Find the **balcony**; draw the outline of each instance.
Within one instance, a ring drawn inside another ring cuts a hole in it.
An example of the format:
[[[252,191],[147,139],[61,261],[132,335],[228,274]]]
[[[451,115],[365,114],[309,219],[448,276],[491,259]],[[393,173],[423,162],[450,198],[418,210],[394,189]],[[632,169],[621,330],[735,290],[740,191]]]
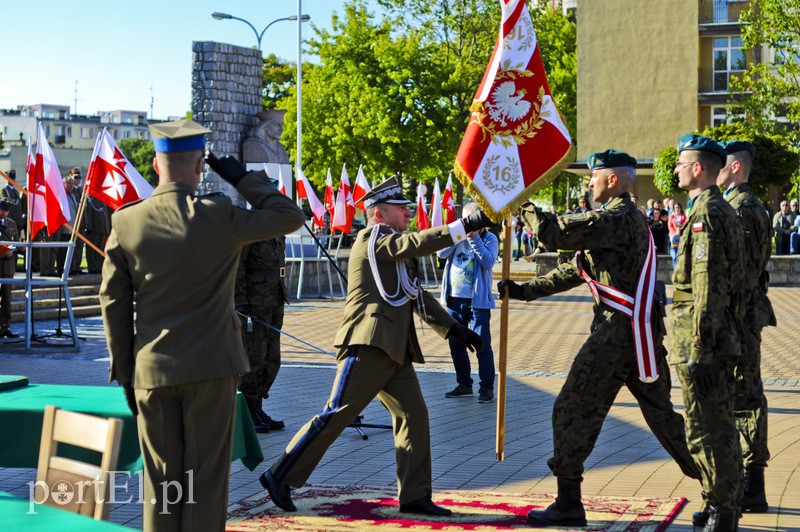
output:
[[[747,0],[742,1],[722,0],[713,0],[713,5],[708,5],[712,2],[708,0],[701,4],[699,24],[738,24],[742,13],[750,8],[750,2]]]

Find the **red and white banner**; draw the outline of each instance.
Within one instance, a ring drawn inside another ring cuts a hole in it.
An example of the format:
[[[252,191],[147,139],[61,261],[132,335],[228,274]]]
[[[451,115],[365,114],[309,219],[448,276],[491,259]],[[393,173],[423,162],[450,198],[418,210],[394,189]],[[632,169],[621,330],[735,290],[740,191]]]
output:
[[[425,197],[428,188],[423,184],[419,184],[417,188],[417,205],[416,222],[418,230],[423,230],[431,227],[427,212]]]
[[[363,201],[363,197],[371,190],[371,188],[363,172],[363,168],[360,164],[358,171],[353,191],[353,198],[355,206],[365,212]]]
[[[115,210],[129,203],[150,197],[154,189],[135,168],[120,150],[105,127],[98,137],[84,186],[84,190],[91,196],[97,199]]]
[[[333,216],[335,208],[335,204],[336,200],[334,194],[332,179],[330,168],[328,168],[327,178],[326,183],[325,191],[323,200],[325,209]]]
[[[431,227],[437,227],[443,225],[442,208],[442,203],[438,176],[435,180],[434,189],[432,199],[432,203],[430,221]]]
[[[457,177],[489,216],[496,220],[506,217],[532,194],[547,185],[576,157],[568,130],[555,105],[547,80],[533,25],[525,0],[501,0],[502,18],[498,38],[489,64],[470,109],[472,114],[456,158],[455,171]]]
[[[316,225],[322,227],[324,223],[324,215],[326,211],[324,206],[316,196],[307,178],[299,167],[296,170],[296,181],[298,198],[299,200],[306,199],[309,203],[311,209],[314,214],[314,221]]]
[[[455,207],[455,203],[452,188],[452,176],[448,176],[448,178],[442,198],[442,207],[444,210],[444,223],[447,224],[454,222],[456,220]]]
[[[353,195],[351,186],[346,169],[346,165],[343,164],[342,172],[340,180],[339,189],[344,191],[345,207],[346,205],[347,224],[348,228],[352,226],[352,222],[355,216],[356,207],[353,199]]]
[[[335,234],[336,229],[337,230],[345,234],[349,234],[352,227],[352,217],[348,221],[346,202],[346,195],[340,182],[340,186],[336,196],[335,209],[332,217],[331,228],[331,233]]]
[[[29,212],[33,213],[31,220],[31,239],[36,236],[39,230],[46,227],[50,236],[63,225],[69,221],[70,214],[66,190],[64,186],[58,165],[41,123],[38,123],[37,146],[33,168],[33,179],[28,181],[34,185],[29,187]]]

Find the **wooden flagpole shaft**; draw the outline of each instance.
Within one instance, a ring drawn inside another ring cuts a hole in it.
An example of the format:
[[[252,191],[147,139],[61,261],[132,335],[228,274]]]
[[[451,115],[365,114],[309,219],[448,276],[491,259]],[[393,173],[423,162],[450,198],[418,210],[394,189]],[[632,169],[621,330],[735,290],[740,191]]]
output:
[[[105,253],[91,242],[83,235],[74,231],[73,227],[69,223],[63,224],[71,231],[79,237],[89,246],[105,258]],[[4,178],[22,193],[27,195],[28,191],[22,187],[14,180],[2,171],[0,171],[0,175]],[[28,212],[28,235],[29,241],[31,241],[30,232],[30,221],[32,218],[32,212]]]
[[[508,339],[508,322],[509,300],[508,295],[506,294],[502,297],[498,370],[497,420],[496,439],[496,461],[504,461],[505,426],[506,386]],[[509,214],[504,227],[503,234],[502,279],[508,279],[510,275],[510,268],[512,241],[511,225],[512,219]]]

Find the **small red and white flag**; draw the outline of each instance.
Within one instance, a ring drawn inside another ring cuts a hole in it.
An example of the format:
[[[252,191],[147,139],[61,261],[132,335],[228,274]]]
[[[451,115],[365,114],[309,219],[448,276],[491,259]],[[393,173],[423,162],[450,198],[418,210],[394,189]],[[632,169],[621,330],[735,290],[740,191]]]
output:
[[[33,213],[31,220],[31,240],[44,227],[50,236],[63,225],[69,221],[70,213],[67,195],[54,154],[48,142],[42,124],[38,123],[37,146],[33,171],[33,186],[29,188],[29,200],[33,205],[29,205],[29,212]]]
[[[316,196],[307,178],[299,167],[296,170],[296,182],[298,198],[299,200],[306,199],[308,202],[314,215],[314,221],[316,225],[322,227],[324,223],[324,215],[326,211],[324,206]]]
[[[358,171],[353,191],[353,198],[355,206],[365,212],[365,208],[363,202],[363,198],[371,189],[371,188],[363,172],[363,168],[360,164]]]
[[[454,196],[453,197],[452,184],[452,176],[450,175],[446,184],[444,192],[442,196],[442,207],[444,210],[444,224],[450,224],[456,220]]]
[[[502,18],[498,38],[486,72],[470,107],[471,117],[457,155],[455,166],[456,176],[489,216],[496,220],[507,217],[532,194],[549,184],[576,156],[567,127],[557,109],[549,87],[533,25],[525,0],[501,0]]]
[[[348,225],[351,225],[355,214],[356,207],[353,198],[352,188],[348,176],[346,169],[346,165],[343,164],[342,173],[340,180],[340,190],[344,189],[347,215],[348,219]]]
[[[326,211],[333,216],[335,208],[335,199],[330,168],[328,168],[326,184],[324,196],[323,200]]]
[[[147,198],[151,195],[154,189],[135,168],[120,150],[105,127],[98,136],[84,186],[84,190],[91,196],[97,199],[115,210],[129,203]]]
[[[335,208],[331,224],[331,231],[334,235],[336,230],[349,235],[352,225],[352,217],[348,220],[346,203],[345,199],[346,195],[341,184],[336,196]]]
[[[417,205],[416,222],[418,230],[423,230],[431,227],[427,212],[427,209],[425,199],[425,195],[427,191],[427,187],[423,184],[419,184],[417,188]]]
[[[432,203],[430,221],[431,227],[437,227],[443,225],[442,206],[441,196],[438,176],[435,180],[434,189],[432,199]]]

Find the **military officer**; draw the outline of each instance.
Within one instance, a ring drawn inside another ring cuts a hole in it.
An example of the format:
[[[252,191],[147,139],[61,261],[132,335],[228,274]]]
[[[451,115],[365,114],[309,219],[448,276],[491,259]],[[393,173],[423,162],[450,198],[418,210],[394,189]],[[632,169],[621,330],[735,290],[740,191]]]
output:
[[[673,274],[672,343],[669,362],[674,365],[682,387],[689,447],[702,474],[703,497],[709,514],[704,530],[735,530],[738,520],[737,504],[742,466],[741,449],[733,411],[734,387],[734,370],[739,359],[740,348],[738,308],[742,301],[745,268],[742,229],[735,211],[724,199],[717,186],[717,177],[728,156],[719,142],[703,136],[689,134],[681,137],[678,143],[678,159],[675,168],[679,187],[688,192],[690,214],[681,229],[677,260]]]
[[[756,149],[750,142],[733,140],[724,145],[728,160],[717,178],[717,183],[727,201],[735,211],[742,226],[746,274],[740,316],[742,320],[741,335],[741,356],[734,372],[735,383],[734,414],[742,448],[743,466],[741,511],[764,513],[768,508],[764,485],[764,471],[770,456],[767,445],[767,400],[764,393],[760,369],[761,353],[760,349],[762,329],[768,325],[776,326],[776,318],[767,294],[769,277],[766,267],[771,255],[771,242],[773,229],[766,209],[749,185],[749,178]],[[709,510],[704,509],[694,515],[694,525],[705,526]]]
[[[19,336],[10,330],[10,323],[12,315],[11,310],[12,285],[5,283],[0,283],[0,338],[16,338]],[[9,216],[11,206],[9,202],[5,200],[0,200],[0,240],[4,241],[13,242],[18,241],[18,236],[17,227],[14,221]],[[0,281],[4,278],[13,278],[16,270],[16,252],[13,248],[8,250],[0,256]]]
[[[195,197],[203,166],[204,134],[210,131],[189,119],[150,125],[156,154],[153,163],[160,182],[150,198],[121,207],[112,217],[112,230],[107,243],[100,294],[104,322],[111,359],[110,378],[122,384],[138,425],[140,446],[145,467],[143,513],[143,530],[225,530],[229,479],[235,415],[237,374],[250,370],[233,304],[236,266],[241,248],[248,243],[278,237],[299,228],[304,223],[304,213],[270,183],[263,172],[248,172],[234,159],[208,156],[208,164],[252,205],[254,210],[235,208],[227,196]],[[134,327],[134,302],[138,316]]]
[[[590,155],[587,163],[592,171],[589,187],[593,202],[604,203],[602,210],[563,216],[544,213],[530,203],[522,206],[523,217],[541,242],[549,247],[580,250],[574,261],[563,263],[549,273],[522,284],[505,279],[497,284],[501,296],[507,289],[510,297],[529,301],[573,288],[586,281],[595,297],[595,313],[590,336],[577,354],[565,383],[554,403],[552,421],[553,425],[554,455],[547,463],[557,478],[558,494],[556,501],[545,510],[528,512],[530,523],[565,526],[586,526],[585,510],[581,502],[581,484],[585,461],[593,449],[607,413],[621,387],[625,384],[637,400],[648,425],[685,474],[693,478],[700,476],[687,447],[683,418],[674,411],[670,397],[671,381],[663,341],[663,310],[655,294],[655,249],[645,218],[631,200],[630,191],[636,176],[636,159],[614,149]],[[642,341],[641,351],[636,345],[649,336],[653,342]],[[618,304],[627,299],[629,306]]]
[[[23,197],[23,193],[15,187],[12,183],[8,182],[4,188],[0,189],[0,199],[5,200],[9,205],[9,211],[8,218],[14,221],[18,232],[18,237],[20,241],[25,241],[27,228],[26,225],[26,216],[25,211],[27,203]],[[7,173],[8,177],[16,181],[16,171],[12,169]],[[22,268],[23,272],[25,268],[24,260],[26,260],[25,253],[21,253],[23,261]],[[38,269],[38,252],[33,263],[37,266],[33,271]]]
[[[285,237],[248,244],[242,251],[237,272],[235,291],[235,306],[242,322],[242,334],[250,365],[250,372],[240,375],[239,389],[245,397],[251,417],[257,432],[266,432],[285,428],[285,422],[271,418],[262,408],[262,399],[269,398],[269,391],[277,376],[281,363],[280,330],[283,326],[284,304],[288,302],[287,291],[285,284]]]
[[[371,190],[363,199],[370,226],[358,233],[350,256],[348,270],[348,291],[342,323],[335,339],[338,368],[330,398],[324,409],[301,429],[289,443],[280,459],[261,476],[260,480],[275,504],[287,511],[296,511],[290,495],[290,486],[299,487],[304,484],[329,446],[369,403],[376,396],[392,415],[395,441],[400,512],[450,516],[451,511],[433,503],[429,423],[427,409],[412,362],[424,363],[413,319],[414,311],[442,337],[456,336],[473,351],[481,346],[480,336],[454,320],[433,296],[420,288],[417,259],[466,239],[466,233],[487,227],[491,223],[481,211],[445,226],[404,235],[412,216],[406,205],[413,203],[406,199],[395,179],[391,178]]]
[[[110,231],[110,220],[111,208],[88,194],[83,217],[83,232],[89,241],[99,249],[103,250]],[[86,246],[86,256],[88,273],[92,274],[101,273],[103,259],[102,255],[96,251],[90,246]]]

